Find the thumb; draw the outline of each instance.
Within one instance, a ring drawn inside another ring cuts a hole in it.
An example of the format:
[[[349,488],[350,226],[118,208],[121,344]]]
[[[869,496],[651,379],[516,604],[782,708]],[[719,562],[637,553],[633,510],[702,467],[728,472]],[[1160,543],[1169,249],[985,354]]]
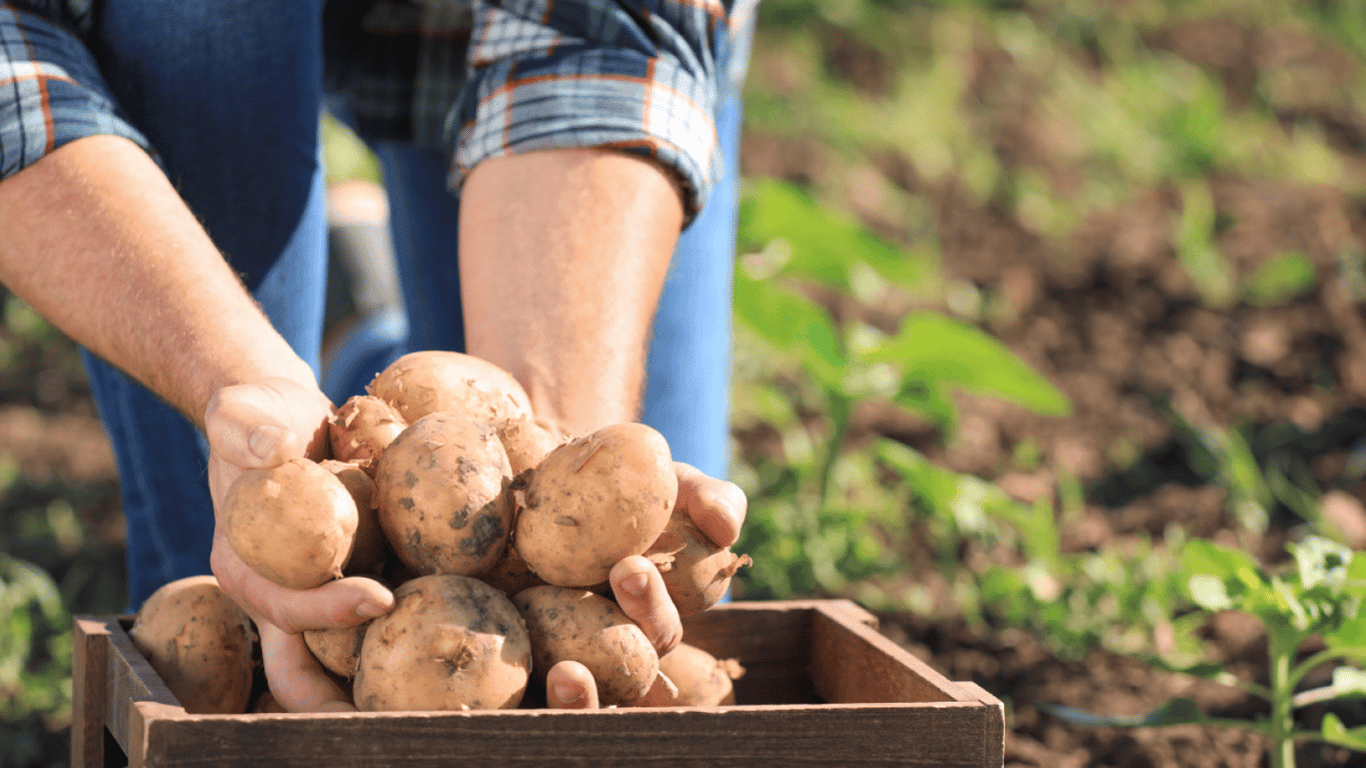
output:
[[[214,394],[205,410],[205,433],[212,451],[229,464],[242,468],[269,468],[305,454],[307,443],[281,416],[289,413],[289,403],[275,388],[256,384],[241,384],[223,388]]]

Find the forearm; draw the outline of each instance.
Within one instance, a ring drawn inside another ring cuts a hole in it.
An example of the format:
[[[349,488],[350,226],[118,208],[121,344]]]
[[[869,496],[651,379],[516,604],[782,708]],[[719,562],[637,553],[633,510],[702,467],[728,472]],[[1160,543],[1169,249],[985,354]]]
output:
[[[461,279],[468,352],[510,370],[527,389],[539,419],[568,433],[581,435],[607,424],[635,420],[639,408],[650,325],[683,218],[682,200],[668,176],[658,166],[636,157],[604,150],[570,148],[490,159],[473,169],[463,189],[460,227]]]
[[[271,376],[311,383],[313,373],[274,330],[156,164],[135,144],[113,136],[93,136],[67,144],[0,184],[0,281],[63,331],[96,354],[120,367],[201,426],[205,406],[215,391],[228,385]]]

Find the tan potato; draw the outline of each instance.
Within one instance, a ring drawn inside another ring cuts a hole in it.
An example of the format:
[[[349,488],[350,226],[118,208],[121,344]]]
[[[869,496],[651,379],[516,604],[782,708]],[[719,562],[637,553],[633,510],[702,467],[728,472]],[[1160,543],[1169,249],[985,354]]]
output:
[[[214,576],[196,576],[179,579],[164,585],[151,595],[138,612],[129,634],[133,643],[188,712],[199,714],[243,714],[250,701],[254,677],[256,632],[248,616],[222,590]]]
[[[531,670],[531,646],[523,621],[507,595],[475,579],[445,574],[419,577],[395,589],[395,608],[388,614],[372,621],[365,635],[353,691],[357,707],[366,711],[487,709],[515,708],[521,701]]]
[[[677,496],[677,478],[664,437],[648,426],[633,423],[610,426],[554,449],[536,468],[528,472],[524,492],[517,494],[520,503],[514,540],[520,555],[537,575],[552,585],[582,587],[606,582],[610,569],[624,557],[643,554],[664,530]]]
[[[672,513],[665,530],[645,554],[658,567],[668,592],[680,614],[684,616],[700,613],[718,602],[727,592],[732,578],[739,568],[752,563],[748,555],[736,555],[727,547],[718,547],[698,528],[685,513]]]
[[[306,630],[302,633],[307,646],[314,656],[327,670],[340,677],[350,679],[354,677],[360,662],[360,655],[364,637],[371,622],[367,621],[351,627],[317,630]]]
[[[417,420],[397,438],[382,455],[376,477],[376,499],[380,523],[398,559],[415,572],[477,575],[488,571],[503,553],[511,529],[513,509],[504,491],[511,473],[507,457],[491,426],[451,412],[436,412]]]
[[[388,544],[378,519],[374,496],[374,482],[358,463],[328,459],[320,462],[320,466],[334,474],[346,488],[356,505],[358,518],[353,546],[343,566],[343,574],[350,575],[377,573],[381,570],[389,554]]]
[[[650,688],[658,671],[658,654],[642,630],[611,600],[585,590],[552,586],[528,588],[514,596],[513,601],[524,618],[531,641],[535,672],[541,683],[552,666],[561,661],[571,660],[581,662],[593,675],[602,705],[625,705],[639,700]]]
[[[500,421],[496,426],[499,438],[507,452],[514,476],[534,467],[555,448],[561,444],[550,431],[539,425],[529,417],[521,416]]]
[[[408,424],[395,408],[380,398],[367,395],[360,395],[349,398],[329,420],[329,434],[332,457],[340,461],[358,463],[367,474],[373,476],[378,459],[385,449]]]
[[[295,589],[306,589],[318,586],[342,575],[342,567],[352,550],[359,521],[356,503],[340,479],[316,462],[301,458],[292,460],[271,469],[246,471],[228,490],[220,517],[227,538],[243,561],[260,575],[280,585]]]
[[[268,714],[283,713],[287,712],[283,705],[277,700],[271,691],[268,689],[261,693],[248,711],[253,714]]]
[[[685,643],[681,643],[672,650],[660,657],[659,664],[660,674],[672,682],[673,686],[657,698],[649,697],[636,703],[637,706],[710,706],[733,705],[735,701],[733,681],[744,675],[744,669],[735,658],[722,660],[699,648]]]
[[[377,375],[367,388],[368,393],[393,405],[409,424],[433,412],[444,411],[460,413],[490,424],[518,416],[531,417],[530,400],[522,387],[512,375],[495,365],[479,358],[451,351],[419,351],[402,356]]]
[[[482,574],[477,578],[511,596],[529,587],[545,585],[545,582],[534,573],[521,557],[514,546],[507,546],[500,560],[487,572]]]

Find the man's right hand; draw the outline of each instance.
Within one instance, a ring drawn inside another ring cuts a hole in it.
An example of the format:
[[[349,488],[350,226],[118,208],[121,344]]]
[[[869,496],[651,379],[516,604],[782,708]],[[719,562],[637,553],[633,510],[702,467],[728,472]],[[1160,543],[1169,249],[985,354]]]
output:
[[[392,593],[374,580],[356,577],[340,579],[310,590],[294,590],[279,586],[251,570],[232,548],[220,528],[216,527],[210,565],[222,588],[251,616],[260,633],[265,671],[273,694],[289,711],[321,711],[351,709],[348,698],[306,648],[301,632],[305,630],[349,627],[388,612],[394,606]],[[247,469],[267,469],[301,456],[319,460],[327,455],[327,421],[333,406],[315,386],[305,386],[289,379],[273,378],[223,388],[213,395],[205,411],[204,424],[210,447],[208,478],[215,509],[219,509],[230,485]]]

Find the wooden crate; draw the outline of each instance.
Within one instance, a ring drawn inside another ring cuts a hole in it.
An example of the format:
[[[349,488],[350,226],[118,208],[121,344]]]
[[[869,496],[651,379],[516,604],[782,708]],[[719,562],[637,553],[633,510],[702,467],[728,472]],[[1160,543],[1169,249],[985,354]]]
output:
[[[130,617],[76,617],[75,623],[72,766],[499,766],[581,765],[586,766],[711,765],[776,766],[1001,766],[1003,759],[1003,708],[1001,702],[973,683],[951,682],[879,633],[873,616],[847,600],[734,602],[685,620],[685,640],[720,657],[738,659],[747,672],[736,684],[738,705],[712,708],[610,709],[590,712],[539,710],[317,714],[194,715],[186,713],[127,637]]]

